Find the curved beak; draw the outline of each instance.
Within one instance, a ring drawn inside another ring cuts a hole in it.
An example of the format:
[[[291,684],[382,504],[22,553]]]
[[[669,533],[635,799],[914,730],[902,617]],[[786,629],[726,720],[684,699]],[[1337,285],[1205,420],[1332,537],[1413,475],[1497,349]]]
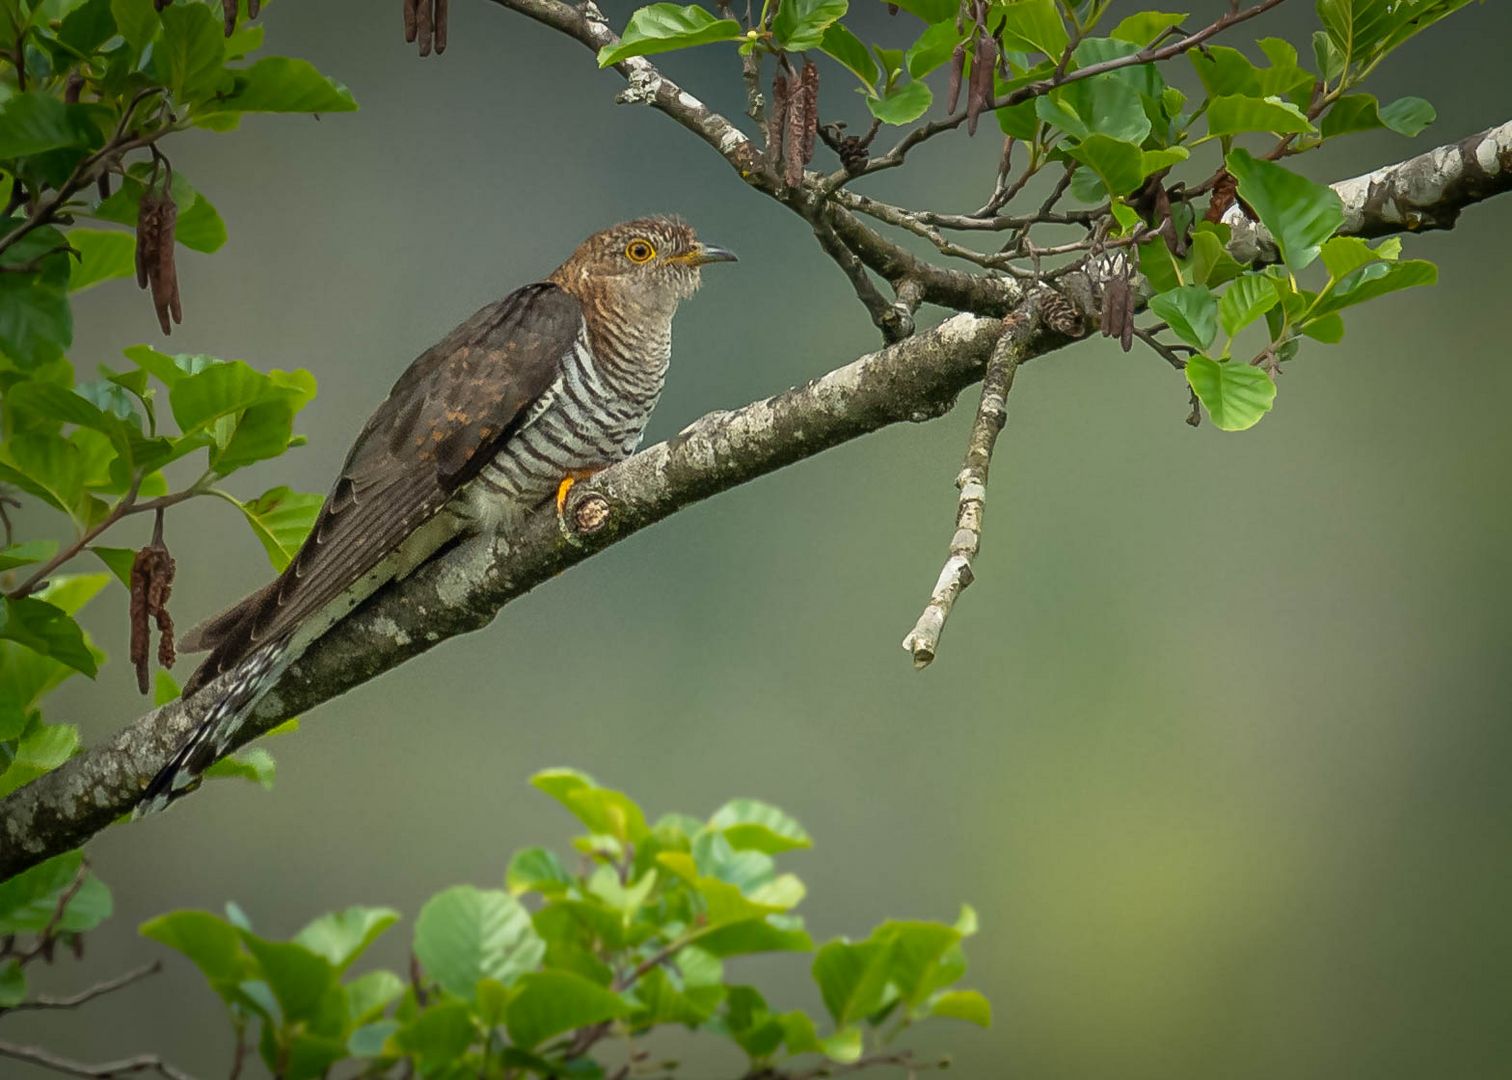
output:
[[[696,266],[719,262],[732,262],[737,261],[737,256],[732,252],[726,249],[715,245],[700,243],[696,249],[686,257],[690,264]]]

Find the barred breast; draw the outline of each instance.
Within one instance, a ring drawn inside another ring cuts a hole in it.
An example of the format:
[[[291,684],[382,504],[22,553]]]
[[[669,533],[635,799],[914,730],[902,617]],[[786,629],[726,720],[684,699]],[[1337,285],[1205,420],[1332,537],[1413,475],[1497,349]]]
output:
[[[627,457],[638,447],[664,384],[670,342],[657,342],[651,354],[621,360],[606,349],[603,356],[596,356],[585,328],[564,359],[562,373],[532,409],[522,425],[479,474],[476,483],[497,498],[533,505],[553,494],[566,475],[602,468]]]

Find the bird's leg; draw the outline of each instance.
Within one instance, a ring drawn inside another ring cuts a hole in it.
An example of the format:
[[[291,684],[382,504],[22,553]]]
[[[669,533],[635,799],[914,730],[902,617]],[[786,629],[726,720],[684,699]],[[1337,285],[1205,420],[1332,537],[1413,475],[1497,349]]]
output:
[[[600,472],[602,468],[577,470],[568,473],[561,482],[556,493],[555,502],[558,523],[562,535],[570,542],[577,543],[576,532],[566,518],[566,504],[570,490],[579,481],[588,479]]]

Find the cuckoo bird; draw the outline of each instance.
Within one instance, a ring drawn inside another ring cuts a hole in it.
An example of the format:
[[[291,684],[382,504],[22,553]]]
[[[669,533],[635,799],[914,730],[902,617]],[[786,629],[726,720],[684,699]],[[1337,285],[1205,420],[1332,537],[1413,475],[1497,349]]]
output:
[[[144,791],[137,813],[159,809],[194,787],[207,767],[225,753],[256,703],[308,646],[383,585],[406,575],[445,545],[468,535],[506,535],[522,515],[556,496],[559,515],[570,483],[633,453],[662,390],[670,355],[672,318],[680,303],[700,286],[700,266],[735,259],[729,251],[699,241],[691,228],[673,218],[653,217],[620,224],[591,236],[549,277],[486,306],[411,363],[358,435],[308,537],[281,576],[189,633],[182,648],[210,653],[184,686],[185,696],[228,675],[203,720]]]

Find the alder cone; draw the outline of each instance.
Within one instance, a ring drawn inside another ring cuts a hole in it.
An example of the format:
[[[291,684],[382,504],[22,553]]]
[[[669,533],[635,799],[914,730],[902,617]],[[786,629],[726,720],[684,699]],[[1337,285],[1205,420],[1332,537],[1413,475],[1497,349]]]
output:
[[[1069,337],[1080,337],[1083,331],[1082,319],[1075,306],[1060,293],[1051,290],[1044,293],[1041,302],[1041,313],[1046,325],[1053,331]]]

